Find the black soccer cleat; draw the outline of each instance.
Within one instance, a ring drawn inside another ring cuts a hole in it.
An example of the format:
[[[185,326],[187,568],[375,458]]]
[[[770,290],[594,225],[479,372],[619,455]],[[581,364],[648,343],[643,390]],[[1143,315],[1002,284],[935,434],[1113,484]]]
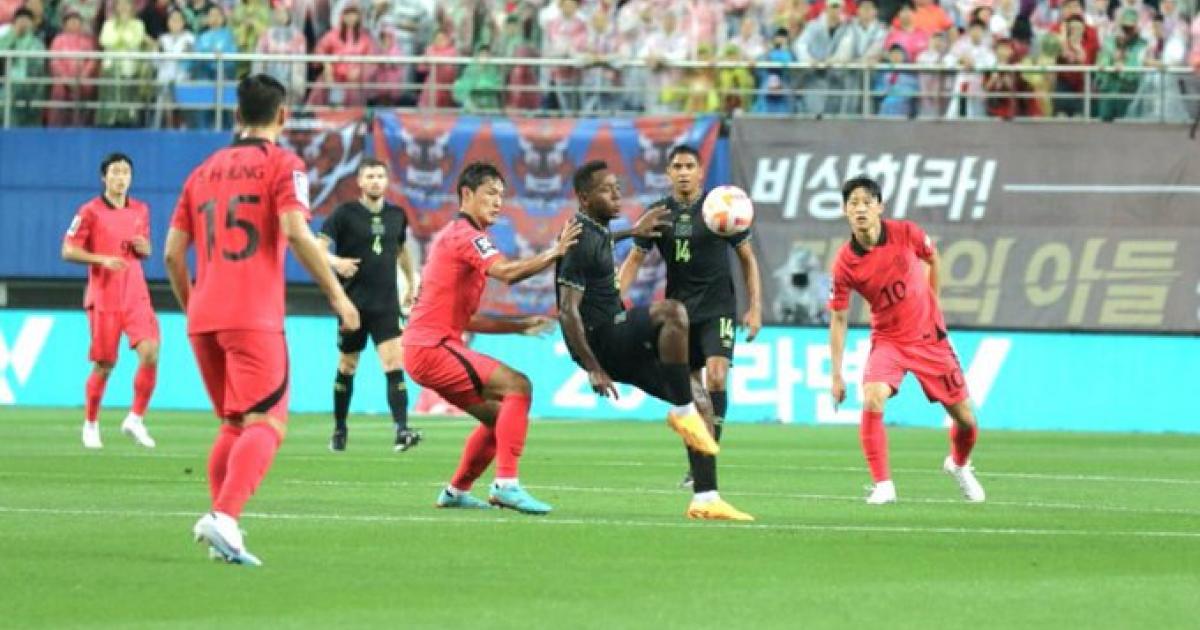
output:
[[[343,452],[346,448],[348,433],[346,430],[335,430],[331,438],[329,445],[330,452]]]
[[[401,429],[397,431],[394,446],[394,452],[404,452],[417,446],[423,439],[422,433],[418,430]]]

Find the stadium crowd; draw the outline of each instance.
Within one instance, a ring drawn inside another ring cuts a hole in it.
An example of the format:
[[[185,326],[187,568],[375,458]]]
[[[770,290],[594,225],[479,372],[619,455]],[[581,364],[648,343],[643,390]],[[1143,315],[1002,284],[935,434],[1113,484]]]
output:
[[[1200,66],[1200,16],[1191,20],[1188,0],[928,0],[274,0],[93,0],[0,0],[0,50],[200,52],[462,58],[462,63],[298,63],[287,61],[236,62],[120,59],[13,58],[3,70],[12,78],[14,125],[211,127],[211,113],[179,111],[180,83],[238,78],[252,71],[269,72],[290,87],[297,106],[401,106],[476,111],[549,109],[570,112],[778,113],[982,118],[1079,116],[1085,113],[1084,94],[1094,95],[1088,110],[1098,118],[1186,119],[1182,85],[1174,76],[1138,69]],[[1096,73],[1037,71],[1046,65],[1100,67]],[[489,65],[487,57],[530,59],[530,65]],[[680,61],[720,61],[735,65],[674,67]],[[888,62],[940,67],[940,72],[894,68]],[[576,59],[575,65],[541,66],[535,59]],[[764,62],[817,64],[808,70],[773,67]],[[844,64],[882,64],[864,73]],[[45,100],[77,104],[73,107],[42,107]],[[1028,66],[1028,70],[996,70],[997,66]]]

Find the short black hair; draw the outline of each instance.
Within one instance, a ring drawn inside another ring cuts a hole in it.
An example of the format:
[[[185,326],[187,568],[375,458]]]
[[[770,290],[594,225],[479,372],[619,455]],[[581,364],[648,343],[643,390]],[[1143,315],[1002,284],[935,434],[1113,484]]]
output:
[[[133,171],[133,163],[131,158],[126,154],[119,152],[114,152],[107,155],[102,161],[100,165],[100,173],[102,177],[106,176],[108,168],[115,163],[124,162],[128,164],[131,172]]]
[[[14,13],[12,18],[12,22],[14,22],[19,18],[24,17],[28,18],[32,21],[34,20],[34,16],[33,11],[23,6],[18,9]]]
[[[677,156],[682,154],[691,155],[696,159],[698,163],[702,163],[702,160],[699,151],[690,145],[686,144],[680,144],[672,148],[668,154],[668,163],[674,159]]]
[[[503,175],[496,166],[488,162],[477,161],[469,164],[460,172],[456,186],[459,202],[463,199],[462,188],[467,188],[474,192],[489,179],[495,179],[502,183],[505,181]]]
[[[361,175],[363,171],[372,168],[383,168],[387,172],[389,171],[387,164],[375,157],[363,157],[360,161],[355,172],[356,176]]]
[[[277,114],[287,97],[287,91],[283,84],[270,75],[261,73],[248,76],[240,81],[237,88],[238,110],[241,122],[248,126],[259,126],[268,125],[273,122]]]
[[[982,20],[976,17],[969,22],[968,29],[976,27],[986,30],[988,29],[988,25]]]
[[[608,169],[608,163],[602,160],[592,160],[579,167],[575,172],[573,178],[573,187],[574,191],[577,196],[582,196],[590,192],[593,186],[593,181],[595,174]]]
[[[882,202],[882,192],[878,183],[870,177],[864,175],[852,178],[845,182],[842,187],[842,194],[843,204],[847,203],[851,194],[856,190],[862,188],[866,189],[869,194],[874,197],[877,201]]]

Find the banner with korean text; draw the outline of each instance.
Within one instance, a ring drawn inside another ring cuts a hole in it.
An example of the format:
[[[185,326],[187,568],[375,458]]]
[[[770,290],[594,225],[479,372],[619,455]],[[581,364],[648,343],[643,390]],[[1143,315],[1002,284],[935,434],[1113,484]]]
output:
[[[1179,128],[1170,126],[910,122],[823,121],[819,124],[760,119],[736,119],[731,141],[733,181],[748,190],[756,205],[755,237],[763,271],[767,320],[776,323],[825,324],[831,259],[850,232],[841,208],[840,185],[849,178],[866,173],[882,184],[886,218],[914,220],[936,239],[942,260],[942,304],[950,325],[980,328],[1200,332],[1200,147]],[[867,308],[861,300],[853,308],[853,322],[867,322]]]

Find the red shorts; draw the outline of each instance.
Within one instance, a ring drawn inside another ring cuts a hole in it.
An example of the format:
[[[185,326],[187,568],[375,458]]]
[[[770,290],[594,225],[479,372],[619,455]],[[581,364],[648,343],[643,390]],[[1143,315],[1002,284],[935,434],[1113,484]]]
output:
[[[286,423],[289,392],[288,354],[283,332],[241,331],[217,331],[191,335],[190,339],[202,378],[217,415],[223,419],[238,420],[249,414],[263,414]]]
[[[969,394],[960,363],[948,339],[948,337],[934,343],[901,344],[885,340],[873,340],[863,379],[864,383],[881,382],[891,386],[894,393],[898,391],[906,372],[913,372],[928,399],[946,405],[952,405],[967,399]]]
[[[159,340],[160,336],[158,321],[152,307],[148,303],[144,306],[132,308],[126,311],[100,311],[93,309],[87,309],[91,340],[88,357],[91,362],[116,363],[120,338],[124,332],[131,348],[146,340]]]
[[[458,340],[446,339],[437,346],[404,346],[405,370],[421,386],[434,390],[447,401],[462,409],[485,402],[483,395],[484,386],[500,363],[491,357],[474,351]]]

